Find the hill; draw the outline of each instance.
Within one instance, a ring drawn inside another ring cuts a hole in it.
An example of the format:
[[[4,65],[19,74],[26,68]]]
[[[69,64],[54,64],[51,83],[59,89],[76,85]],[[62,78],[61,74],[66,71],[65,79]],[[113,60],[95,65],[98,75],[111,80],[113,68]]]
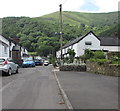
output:
[[[55,32],[60,32],[60,21],[59,12],[55,12],[44,16],[34,18],[24,17],[9,17],[3,18],[3,34],[4,36],[13,38],[16,37],[20,38],[20,43],[28,49],[29,51],[34,52],[38,52],[39,55],[41,55],[45,56],[49,54],[54,52],[59,49],[60,43],[59,45],[59,40],[60,34],[56,35]],[[63,44],[67,43],[68,41],[73,39],[86,33],[91,30],[92,31],[97,35],[100,36],[116,36],[118,27],[118,12],[102,13],[89,13],[71,12],[66,11],[62,13],[63,21],[63,34],[64,32],[63,39]]]

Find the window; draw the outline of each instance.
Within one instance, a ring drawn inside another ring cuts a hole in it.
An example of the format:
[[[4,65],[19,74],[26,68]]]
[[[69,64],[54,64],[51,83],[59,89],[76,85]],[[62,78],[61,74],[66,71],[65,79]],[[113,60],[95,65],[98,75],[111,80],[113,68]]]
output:
[[[3,43],[2,44],[4,53],[7,54],[7,48],[8,48],[7,44]]]
[[[7,46],[4,46],[4,53],[7,53]]]
[[[91,41],[87,41],[86,40],[85,45],[92,45],[92,42]]]

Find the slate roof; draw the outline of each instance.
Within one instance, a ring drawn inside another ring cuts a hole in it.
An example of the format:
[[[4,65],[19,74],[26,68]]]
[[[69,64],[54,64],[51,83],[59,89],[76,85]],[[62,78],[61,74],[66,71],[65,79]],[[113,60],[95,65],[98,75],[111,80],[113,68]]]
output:
[[[62,47],[65,48],[74,44],[78,42],[88,35],[88,34],[92,33],[95,37],[99,39],[92,31],[89,31],[88,33],[82,36],[75,39],[71,41],[67,44]]]
[[[100,45],[103,46],[120,46],[120,39],[119,39],[116,37],[99,37],[100,39]]]
[[[79,42],[81,40],[89,34],[91,33],[97,38],[100,40],[100,45],[103,46],[120,46],[120,39],[119,39],[116,37],[98,37],[91,31],[86,34],[71,41],[67,44],[63,46],[63,49],[72,45]]]

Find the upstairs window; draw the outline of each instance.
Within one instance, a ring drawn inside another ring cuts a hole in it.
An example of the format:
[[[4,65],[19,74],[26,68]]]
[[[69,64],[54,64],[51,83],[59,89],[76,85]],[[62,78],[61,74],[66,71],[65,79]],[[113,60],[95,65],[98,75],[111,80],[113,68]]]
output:
[[[92,45],[92,42],[91,41],[87,41],[86,40],[85,45]]]

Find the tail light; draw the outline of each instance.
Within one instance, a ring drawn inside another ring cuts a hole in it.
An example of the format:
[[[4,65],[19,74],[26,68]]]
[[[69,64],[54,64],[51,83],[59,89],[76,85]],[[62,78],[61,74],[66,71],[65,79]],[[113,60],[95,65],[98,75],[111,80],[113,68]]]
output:
[[[8,64],[8,61],[6,61],[5,60],[4,65]]]

